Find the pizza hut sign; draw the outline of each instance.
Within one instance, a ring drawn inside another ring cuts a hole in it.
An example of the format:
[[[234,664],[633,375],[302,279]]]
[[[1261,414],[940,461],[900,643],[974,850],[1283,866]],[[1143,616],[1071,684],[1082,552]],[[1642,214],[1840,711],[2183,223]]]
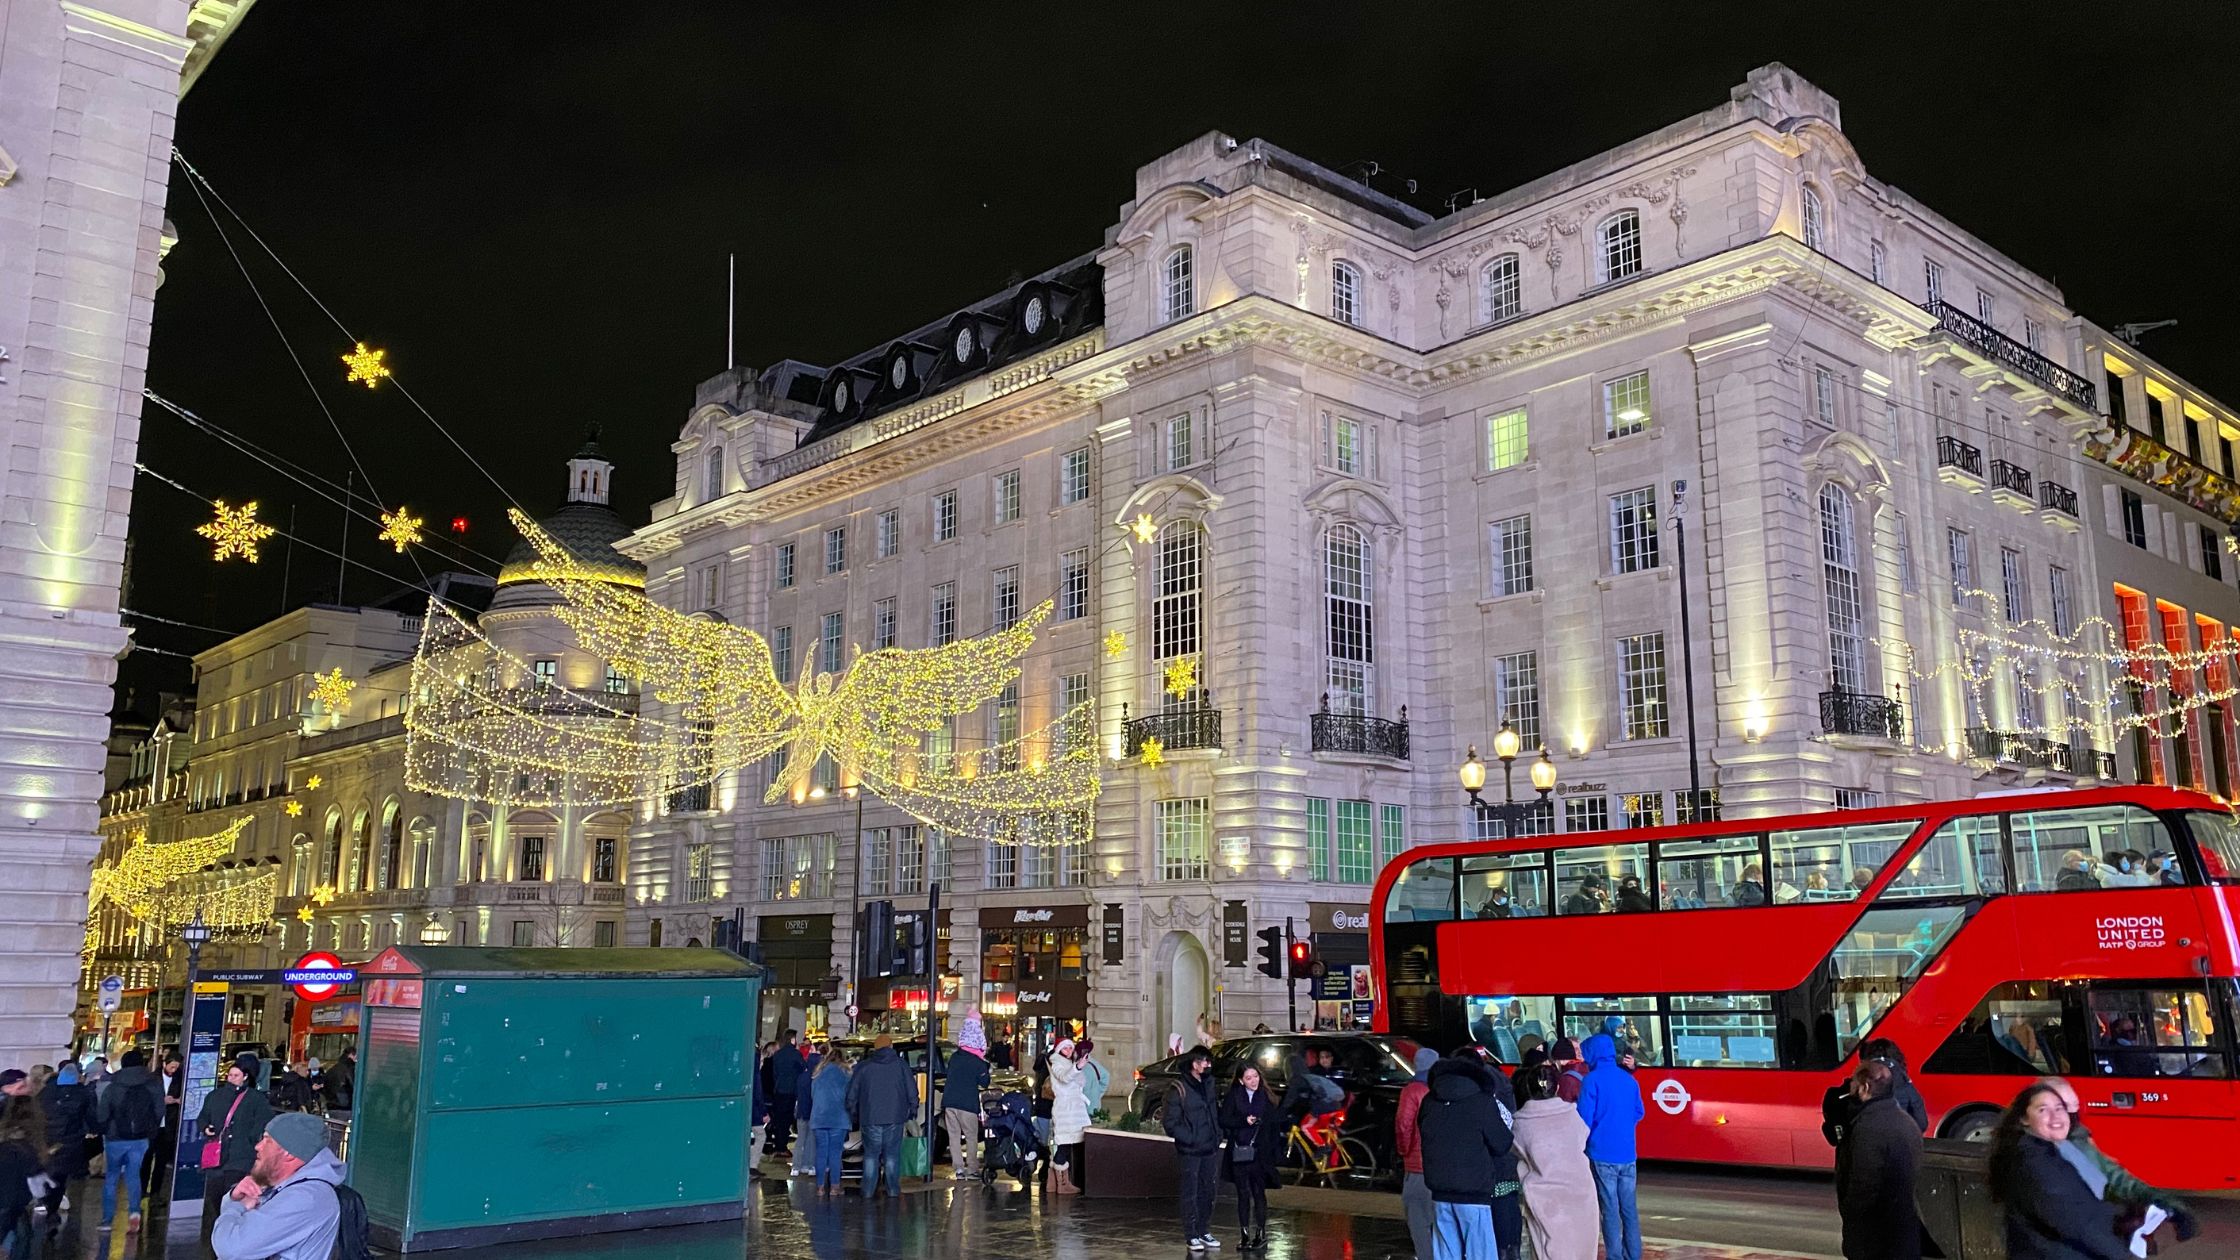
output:
[[[2132,950],[2161,948],[2168,943],[2163,916],[2157,915],[2107,915],[2096,918],[2094,924],[2099,947],[2103,950]]]
[[[1016,924],[1047,923],[1054,917],[1052,911],[1046,908],[1042,909],[1031,909],[1021,908],[1016,910],[1012,921]]]

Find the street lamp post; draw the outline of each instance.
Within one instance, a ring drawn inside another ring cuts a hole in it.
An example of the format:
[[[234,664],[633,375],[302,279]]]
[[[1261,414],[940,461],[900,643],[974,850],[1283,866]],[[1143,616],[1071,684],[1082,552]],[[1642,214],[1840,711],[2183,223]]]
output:
[[[1530,765],[1528,776],[1539,800],[1519,802],[1514,795],[1513,764],[1521,752],[1521,741],[1512,722],[1505,719],[1494,740],[1495,756],[1503,764],[1505,800],[1487,803],[1481,796],[1486,768],[1473,744],[1459,770],[1460,781],[1479,820],[1483,822],[1500,822],[1505,836],[1514,836],[1520,833],[1531,810],[1548,798],[1556,783],[1557,771],[1544,745]]]

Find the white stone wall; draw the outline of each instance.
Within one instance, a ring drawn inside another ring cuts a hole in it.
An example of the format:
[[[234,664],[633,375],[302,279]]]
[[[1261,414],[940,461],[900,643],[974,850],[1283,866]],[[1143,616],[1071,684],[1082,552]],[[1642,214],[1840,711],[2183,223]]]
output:
[[[96,829],[114,657],[126,643],[117,610],[172,132],[187,42],[187,0],[122,0],[103,7],[33,3],[12,4],[0,29],[0,466],[7,510],[0,514],[0,834],[0,859],[11,874],[0,900],[0,1063],[50,1062],[69,1037],[90,867],[99,845]]]

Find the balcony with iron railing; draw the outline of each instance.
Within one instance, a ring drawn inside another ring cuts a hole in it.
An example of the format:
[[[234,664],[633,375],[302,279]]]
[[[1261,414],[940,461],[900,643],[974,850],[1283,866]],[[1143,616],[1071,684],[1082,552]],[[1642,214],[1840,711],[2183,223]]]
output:
[[[1899,742],[1904,738],[1904,710],[1897,700],[1873,694],[1837,689],[1821,692],[1819,699],[1822,728],[1830,735],[1861,737]]]
[[[1939,475],[1949,481],[1957,481],[1963,477],[1978,484],[1982,481],[1984,474],[1982,455],[1980,449],[1954,436],[1944,435],[1937,438],[1937,454]]]
[[[1969,727],[1965,733],[1969,755],[1974,759],[2023,768],[2051,768],[2055,762],[2055,749],[2067,750],[2067,746],[2042,737],[2019,732],[1982,727]]]
[[[1405,761],[1410,757],[1409,730],[1406,706],[1401,707],[1398,720],[1387,720],[1366,715],[1331,712],[1325,696],[1322,708],[1310,716],[1310,743],[1312,752],[1360,755]]]
[[[1990,483],[1994,498],[2011,503],[2027,510],[2035,505],[2032,473],[2027,469],[2002,459],[1993,459],[1990,464]]]
[[[1961,348],[1990,365],[2020,377],[2066,401],[2087,414],[2097,414],[2097,388],[2091,380],[2056,363],[2025,344],[2009,338],[1976,317],[1945,301],[1930,302],[1926,308],[1937,320],[1938,330]]]
[[[2048,768],[2063,773],[2071,774],[2081,778],[2114,779],[2116,771],[2114,754],[2100,750],[2082,742],[2052,743],[2049,751]]]
[[[2075,489],[2051,480],[2041,480],[2038,484],[2038,502],[2044,514],[2064,516],[2072,523],[2079,521],[2078,495]]]
[[[1122,729],[1124,756],[1132,758],[1141,755],[1147,741],[1156,739],[1163,753],[1200,749],[1220,749],[1222,745],[1221,712],[1209,705],[1194,706],[1130,719],[1124,704]]]
[[[703,783],[697,785],[673,790],[667,794],[667,812],[672,814],[712,811],[712,789],[710,784]]]

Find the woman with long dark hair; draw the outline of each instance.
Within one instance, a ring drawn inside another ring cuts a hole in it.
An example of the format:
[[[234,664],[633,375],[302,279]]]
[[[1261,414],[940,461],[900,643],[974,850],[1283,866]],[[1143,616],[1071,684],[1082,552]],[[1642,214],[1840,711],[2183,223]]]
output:
[[[2009,1260],[2127,1260],[2131,1255],[2127,1239],[2118,1233],[2118,1208],[2106,1199],[2107,1175],[2083,1152],[2067,1142],[2071,1121],[2060,1094],[2050,1086],[2035,1082],[2023,1089],[2003,1113],[1993,1135],[1989,1164],[1991,1190],[2005,1212],[2005,1238]]]
[[[1281,1114],[1257,1067],[1247,1064],[1222,1101],[1218,1117],[1219,1126],[1229,1145],[1225,1153],[1228,1173],[1236,1187],[1237,1209],[1243,1248],[1251,1251],[1265,1246],[1267,1215],[1266,1189],[1277,1178],[1284,1135]]]

